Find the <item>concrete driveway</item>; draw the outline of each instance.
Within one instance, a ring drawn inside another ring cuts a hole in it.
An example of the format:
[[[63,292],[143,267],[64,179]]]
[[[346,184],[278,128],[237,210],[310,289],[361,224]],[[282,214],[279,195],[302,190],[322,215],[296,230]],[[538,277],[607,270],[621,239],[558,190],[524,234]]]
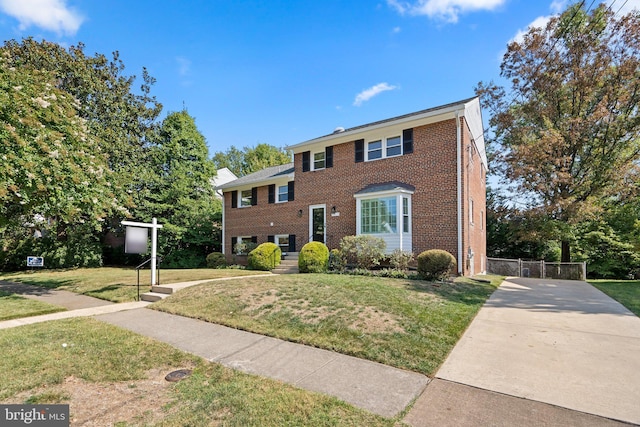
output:
[[[523,399],[548,404],[546,408],[560,407],[634,424],[640,424],[640,319],[621,305],[586,282],[573,281],[510,278],[504,282],[486,303],[438,372],[434,383],[427,387],[427,395],[431,386],[438,383],[451,389],[453,385],[490,394],[490,398],[505,403],[509,401],[498,397],[509,398],[514,406],[500,409],[506,413],[516,410]],[[570,419],[576,415],[562,414]],[[576,420],[576,425],[586,425]],[[490,405],[484,410],[492,411]]]

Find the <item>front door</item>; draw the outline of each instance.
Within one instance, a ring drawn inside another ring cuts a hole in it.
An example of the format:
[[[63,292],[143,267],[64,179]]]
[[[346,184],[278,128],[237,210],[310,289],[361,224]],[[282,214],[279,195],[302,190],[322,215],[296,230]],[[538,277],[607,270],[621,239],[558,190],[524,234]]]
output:
[[[325,205],[313,205],[309,207],[310,211],[310,241],[317,241],[325,243],[326,228],[325,211]]]

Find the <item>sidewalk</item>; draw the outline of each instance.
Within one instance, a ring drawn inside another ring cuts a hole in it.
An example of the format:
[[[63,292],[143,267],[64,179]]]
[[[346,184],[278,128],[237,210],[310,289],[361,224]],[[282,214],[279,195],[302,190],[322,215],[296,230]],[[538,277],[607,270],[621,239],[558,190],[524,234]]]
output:
[[[640,424],[640,319],[618,303],[585,282],[529,279],[509,279],[503,283],[482,308],[424,393],[417,401],[405,419],[411,426],[446,425],[621,425],[617,420],[628,423]]]
[[[53,299],[59,299],[58,305],[73,304],[76,309],[45,315],[0,322],[0,330],[21,325],[80,316],[92,316],[97,319],[167,343],[177,348],[231,368],[281,381],[303,389],[322,393],[336,397],[355,406],[385,417],[395,417],[420,395],[430,380],[424,375],[345,355],[184,317],[144,308],[151,303],[145,301],[116,304],[64,291],[49,290],[21,285],[11,284],[18,287],[11,291],[25,296],[53,303]],[[197,281],[166,285],[176,290],[204,281]],[[0,289],[8,291],[9,283],[0,283]],[[83,302],[87,308],[78,308]]]

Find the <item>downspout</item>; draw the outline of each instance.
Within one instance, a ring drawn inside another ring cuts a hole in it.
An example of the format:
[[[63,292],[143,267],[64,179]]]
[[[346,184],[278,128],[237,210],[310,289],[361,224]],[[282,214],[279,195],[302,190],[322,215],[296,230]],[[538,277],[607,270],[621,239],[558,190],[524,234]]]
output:
[[[460,120],[460,115],[459,111],[456,111],[456,134],[457,174],[457,242],[458,274],[463,275],[463,262],[464,264],[463,247],[462,224],[463,223],[462,212],[462,181],[461,146],[462,142]]]
[[[221,243],[221,252],[226,255],[225,248],[225,203],[224,190],[222,193],[222,222]]]

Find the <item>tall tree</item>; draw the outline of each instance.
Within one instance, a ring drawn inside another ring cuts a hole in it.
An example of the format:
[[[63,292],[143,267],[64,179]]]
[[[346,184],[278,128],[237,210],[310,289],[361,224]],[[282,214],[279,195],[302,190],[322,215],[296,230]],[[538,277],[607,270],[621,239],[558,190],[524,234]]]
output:
[[[232,146],[225,152],[219,152],[214,155],[213,160],[218,169],[226,167],[238,176],[243,176],[263,169],[267,167],[285,164],[291,162],[291,155],[286,151],[277,147],[268,144],[262,143],[254,147],[245,147],[242,151]]]
[[[484,105],[491,113],[490,125],[494,133],[488,142],[493,159],[519,191],[531,195],[531,203],[552,221],[570,226],[577,223],[599,207],[599,201],[607,196],[624,194],[628,183],[636,180],[637,162],[640,157],[639,118],[640,86],[640,15],[637,10],[619,18],[603,4],[590,11],[584,9],[584,1],[570,7],[559,16],[552,18],[544,28],[530,28],[521,42],[515,41],[510,44],[501,64],[501,74],[510,84],[508,89],[489,83],[480,83],[476,90],[481,97]],[[568,232],[560,237],[562,248],[561,261],[570,261],[570,240]]]
[[[147,170],[138,166],[145,163],[146,150],[144,149],[149,132],[153,131],[155,121],[159,115],[162,107],[150,93],[151,87],[155,81],[143,68],[142,73],[142,82],[138,94],[134,90],[136,75],[129,76],[125,74],[125,67],[116,50],[110,60],[104,54],[85,55],[83,43],[67,48],[55,43],[28,38],[19,42],[14,40],[7,41],[0,51],[10,67],[48,72],[53,76],[52,83],[56,88],[67,93],[79,102],[78,115],[85,121],[88,131],[100,140],[103,151],[108,157],[109,168],[116,173],[112,179],[131,191],[143,180]]]
[[[137,198],[139,217],[146,220],[156,217],[164,226],[159,236],[159,253],[165,256],[164,265],[176,267],[195,267],[204,265],[206,255],[214,250],[216,236],[221,224],[221,202],[216,199],[212,179],[215,175],[215,165],[208,157],[208,150],[205,139],[196,127],[195,120],[185,111],[170,113],[164,120],[153,138],[150,169],[155,171],[153,178],[145,184],[144,197]]]
[[[107,156],[102,147],[102,141],[94,135],[79,114],[81,104],[73,97],[55,86],[55,76],[50,72],[12,66],[6,58],[0,56],[0,190],[0,239],[3,243],[0,253],[0,269],[19,269],[25,254],[21,250],[33,250],[36,243],[32,237],[35,232],[46,237],[37,242],[38,255],[48,252],[47,265],[53,267],[99,265],[101,258],[99,242],[97,237],[105,219],[116,212],[123,216],[126,207],[118,197],[118,186],[113,181],[114,173],[109,169]]]

